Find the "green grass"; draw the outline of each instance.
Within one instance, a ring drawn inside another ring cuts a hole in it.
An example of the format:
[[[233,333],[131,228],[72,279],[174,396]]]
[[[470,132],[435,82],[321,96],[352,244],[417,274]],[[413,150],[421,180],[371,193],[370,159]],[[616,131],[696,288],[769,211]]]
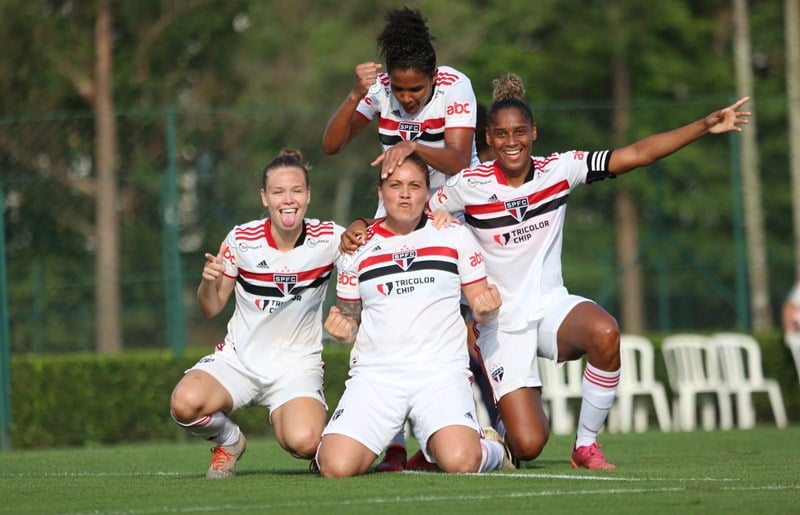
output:
[[[0,513],[107,513],[130,514],[175,513],[311,513],[316,514],[391,513],[570,513],[612,513],[617,515],[648,513],[797,513],[800,496],[800,425],[781,430],[766,426],[746,431],[677,433],[601,434],[606,456],[618,466],[614,471],[572,470],[568,460],[572,438],[553,436],[540,459],[523,464],[522,470],[478,475],[449,475],[434,473],[372,474],[346,480],[325,480],[307,472],[307,462],[293,459],[269,439],[251,439],[236,478],[211,482],[202,478],[210,456],[206,442],[165,443],[74,449],[0,452]]]

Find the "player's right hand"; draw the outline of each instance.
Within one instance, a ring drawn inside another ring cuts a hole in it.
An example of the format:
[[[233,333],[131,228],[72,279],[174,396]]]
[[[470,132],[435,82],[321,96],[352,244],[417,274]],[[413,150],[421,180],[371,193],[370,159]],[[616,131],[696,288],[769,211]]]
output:
[[[355,76],[352,91],[360,97],[366,95],[370,87],[372,87],[376,82],[378,73],[382,67],[381,64],[373,62],[359,63],[355,68]]]
[[[352,344],[355,340],[358,326],[354,320],[349,317],[342,315],[340,311],[335,305],[330,308],[329,314],[324,324],[326,331],[336,340],[343,343]]]

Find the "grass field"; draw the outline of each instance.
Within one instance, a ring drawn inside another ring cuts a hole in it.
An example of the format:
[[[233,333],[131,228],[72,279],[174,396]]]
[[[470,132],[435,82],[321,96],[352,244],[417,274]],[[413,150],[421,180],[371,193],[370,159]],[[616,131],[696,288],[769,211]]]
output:
[[[541,458],[524,464],[521,470],[478,475],[448,475],[437,473],[370,474],[346,480],[325,480],[307,472],[307,462],[293,459],[269,439],[250,440],[236,478],[210,482],[203,477],[210,455],[206,442],[144,444],[77,449],[0,452],[0,513],[84,513],[143,514],[166,513],[312,513],[316,514],[391,513],[570,513],[649,514],[800,513],[800,426],[779,430],[766,426],[746,431],[677,433],[601,434],[606,456],[618,466],[614,471],[573,470],[568,461],[571,437],[553,436]]]

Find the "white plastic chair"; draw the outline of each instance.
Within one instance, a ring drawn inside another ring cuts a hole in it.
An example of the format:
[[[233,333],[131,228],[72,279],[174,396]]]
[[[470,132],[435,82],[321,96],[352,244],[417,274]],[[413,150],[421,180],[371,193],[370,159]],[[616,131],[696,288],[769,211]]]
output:
[[[651,341],[643,335],[622,334],[620,344],[620,350],[622,369],[615,402],[609,417],[609,431],[628,433],[633,429],[637,432],[645,432],[649,424],[649,405],[645,397],[651,397],[659,428],[665,432],[671,430],[671,420],[665,386],[660,382],[655,380],[654,367],[654,349]]]
[[[575,431],[576,423],[576,418],[570,406],[570,399],[582,399],[582,387],[583,365],[582,360],[569,361],[563,364],[557,364],[549,359],[537,358],[541,378],[543,384],[541,398],[548,414],[552,434],[570,434]]]
[[[789,347],[792,353],[798,377],[800,380],[800,333],[784,333],[784,340],[785,344]]]
[[[665,362],[670,387],[674,394],[672,415],[674,428],[686,431],[693,431],[697,425],[696,400],[700,405],[702,426],[705,431],[715,429],[718,411],[719,413],[719,428],[726,430],[731,429],[733,425],[730,391],[721,379],[718,366],[718,360],[706,336],[695,334],[677,334],[666,337],[663,341],[661,347]]]
[[[723,332],[713,334],[710,338],[710,342],[719,359],[722,376],[731,392],[736,398],[738,428],[743,429],[749,429],[755,427],[756,421],[756,413],[752,398],[754,393],[767,393],[770,401],[776,425],[780,428],[785,428],[788,424],[785,407],[780,387],[777,381],[763,376],[761,349],[756,339],[749,334]]]

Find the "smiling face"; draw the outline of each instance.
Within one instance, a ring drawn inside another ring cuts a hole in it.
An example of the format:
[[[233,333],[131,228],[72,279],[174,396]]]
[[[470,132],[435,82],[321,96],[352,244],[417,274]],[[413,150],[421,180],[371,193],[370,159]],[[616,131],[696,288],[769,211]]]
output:
[[[527,174],[531,164],[531,155],[532,145],[537,136],[536,126],[520,109],[513,107],[507,107],[498,111],[488,125],[486,136],[487,142],[492,149],[503,172],[509,178],[524,178]]]
[[[387,214],[385,225],[391,231],[399,234],[411,232],[419,223],[429,197],[428,174],[427,168],[420,160],[406,159],[400,167],[396,168],[392,174],[382,182],[379,188],[379,198],[383,201]]]
[[[433,90],[435,73],[434,76],[429,76],[415,68],[408,68],[404,69],[396,68],[389,73],[392,93],[400,103],[405,111],[410,114],[415,114],[429,101]]]
[[[262,203],[267,209],[274,228],[281,232],[288,233],[300,229],[304,217],[310,200],[310,189],[307,183],[304,172],[301,168],[290,166],[281,166],[267,171],[265,183],[265,188],[261,190]]]

